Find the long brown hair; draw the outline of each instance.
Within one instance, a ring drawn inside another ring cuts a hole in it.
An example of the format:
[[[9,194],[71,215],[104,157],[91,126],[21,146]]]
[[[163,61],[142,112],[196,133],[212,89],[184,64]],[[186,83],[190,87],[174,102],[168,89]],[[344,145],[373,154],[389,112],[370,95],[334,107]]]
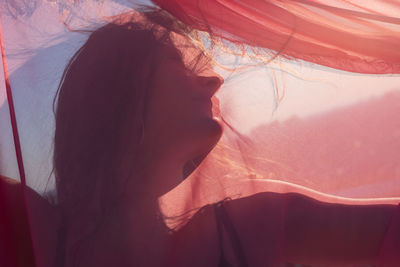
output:
[[[57,102],[55,113],[56,127],[54,141],[54,166],[58,204],[64,217],[58,245],[57,264],[63,266],[64,258],[63,253],[73,253],[75,260],[81,243],[96,232],[108,211],[111,210],[117,199],[116,177],[120,174],[118,170],[118,162],[129,154],[134,162],[134,151],[141,139],[143,119],[146,111],[147,92],[151,86],[152,74],[156,64],[156,50],[163,45],[173,45],[171,38],[172,32],[185,36],[189,29],[164,12],[152,9],[141,13],[145,17],[139,20],[128,14],[121,15],[104,26],[92,32],[85,43],[70,60],[62,76],[54,103]],[[72,233],[76,240],[66,240]],[[123,179],[128,177],[117,177]]]

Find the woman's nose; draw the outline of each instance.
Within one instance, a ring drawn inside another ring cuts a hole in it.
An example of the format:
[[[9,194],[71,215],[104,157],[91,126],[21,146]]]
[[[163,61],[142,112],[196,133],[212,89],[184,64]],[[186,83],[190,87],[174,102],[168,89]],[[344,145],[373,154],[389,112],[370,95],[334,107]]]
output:
[[[224,81],[222,77],[217,75],[213,75],[215,76],[200,76],[198,77],[201,87],[207,89],[208,93],[210,93],[210,97],[216,93],[223,83]]]

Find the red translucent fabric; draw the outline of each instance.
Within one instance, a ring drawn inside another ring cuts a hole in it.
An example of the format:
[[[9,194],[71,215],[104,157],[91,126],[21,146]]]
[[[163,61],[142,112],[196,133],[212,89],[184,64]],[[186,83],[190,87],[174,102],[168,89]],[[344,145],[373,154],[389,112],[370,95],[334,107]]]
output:
[[[369,1],[367,5],[360,1],[346,1],[340,0],[328,1],[306,0],[261,1],[259,0],[247,1],[212,0],[204,1],[177,0],[156,0],[155,2],[187,23],[199,29],[207,31],[209,26],[215,35],[223,37],[235,42],[268,48],[293,59],[300,59],[338,69],[361,73],[400,73],[399,63],[400,53],[397,49],[400,43],[399,30],[400,20],[398,16],[400,7],[396,1]]]
[[[400,3],[396,1],[365,1],[317,1],[297,0],[275,1],[192,1],[156,0],[156,4],[191,26],[238,45],[253,46],[269,55],[280,54],[277,58],[266,65],[233,72],[216,68],[226,80],[218,95],[225,132],[221,140],[191,176],[160,199],[162,211],[169,216],[175,216],[228,197],[235,199],[263,192],[297,192],[325,202],[351,204],[397,204],[400,200],[400,123],[397,118],[400,111],[400,17]],[[26,186],[24,199],[36,266],[48,266],[54,252],[57,235],[56,228],[59,219],[54,212],[39,196],[54,195],[54,178],[52,174],[52,143],[54,135],[54,121],[52,106],[58,83],[67,61],[84,42],[86,36],[67,30],[65,23],[74,28],[84,27],[94,22],[104,24],[109,17],[132,9],[130,1],[31,1],[7,0],[0,4],[1,36],[4,47],[0,93],[0,175],[20,181]],[[398,266],[397,249],[400,225],[398,213],[394,217],[381,251],[379,267]],[[220,54],[220,61],[231,60],[231,55]],[[278,264],[281,246],[277,245],[276,260],[274,264]],[[42,233],[45,228],[54,234],[45,237]],[[18,129],[20,148],[14,141]],[[11,100],[15,106],[10,114]]]

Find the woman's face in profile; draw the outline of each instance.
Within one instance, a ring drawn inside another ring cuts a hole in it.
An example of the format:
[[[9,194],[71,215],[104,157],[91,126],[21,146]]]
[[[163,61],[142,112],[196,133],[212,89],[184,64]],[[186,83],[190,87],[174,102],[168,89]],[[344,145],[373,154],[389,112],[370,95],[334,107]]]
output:
[[[145,125],[146,135],[148,129],[152,134],[153,141],[159,146],[178,154],[183,153],[181,156],[186,156],[195,157],[210,150],[219,139],[222,133],[222,127],[212,112],[214,102],[214,110],[217,109],[217,99],[213,96],[223,83],[222,78],[215,73],[210,66],[200,73],[195,73],[188,69],[186,62],[191,55],[185,52],[181,53],[178,49],[173,46],[164,45],[158,52],[156,61],[157,63],[149,95]],[[185,59],[181,56],[185,53]],[[200,61],[198,64],[205,64]]]

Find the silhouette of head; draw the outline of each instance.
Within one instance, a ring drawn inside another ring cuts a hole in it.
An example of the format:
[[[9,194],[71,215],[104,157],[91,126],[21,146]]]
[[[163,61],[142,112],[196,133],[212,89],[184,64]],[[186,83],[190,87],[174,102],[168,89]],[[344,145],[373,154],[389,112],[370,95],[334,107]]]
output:
[[[125,169],[156,168],[151,162],[155,158],[178,162],[182,168],[185,162],[201,157],[212,149],[221,136],[222,128],[218,120],[213,117],[211,99],[222,83],[222,79],[213,72],[208,58],[202,51],[194,47],[186,35],[188,29],[161,11],[144,12],[146,18],[139,21],[123,16],[92,32],[85,44],[76,52],[67,65],[59,86],[56,110],[56,127],[54,143],[54,164],[59,204],[69,213],[82,213],[86,206],[81,203],[91,203],[98,198],[100,209],[107,209],[117,197],[117,181],[130,173]],[[178,181],[170,181],[157,194],[164,193],[176,185]]]

